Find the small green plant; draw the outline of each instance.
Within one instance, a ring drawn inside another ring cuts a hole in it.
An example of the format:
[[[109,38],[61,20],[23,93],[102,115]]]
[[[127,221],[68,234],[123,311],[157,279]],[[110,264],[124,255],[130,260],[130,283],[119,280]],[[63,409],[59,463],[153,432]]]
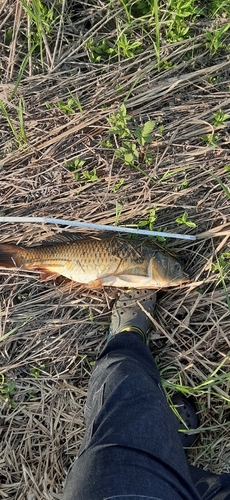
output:
[[[96,173],[96,168],[93,168],[93,170],[89,172],[89,171],[84,172],[83,170],[82,174],[83,178],[81,181],[82,182],[88,182],[86,181],[94,182],[98,180],[97,171]]]
[[[213,133],[215,134],[210,134],[203,136],[202,135],[202,140],[204,141],[206,145],[217,146],[217,141],[219,137],[219,134],[217,133]]]
[[[104,39],[98,42],[94,41],[93,37],[91,37],[85,44],[85,46],[87,50],[90,61],[94,63],[98,63],[102,60],[106,60],[110,57],[117,56],[117,51],[114,46],[111,46],[107,44],[107,40]]]
[[[75,114],[77,109],[82,113],[82,108],[79,99],[71,94],[71,96],[65,104],[63,101],[58,101],[57,104],[58,108],[62,111],[63,114]]]
[[[15,140],[19,147],[23,149],[26,145],[27,143],[27,139],[25,130],[23,113],[24,111],[24,102],[22,98],[20,98],[18,104],[18,111],[17,109],[19,123],[17,129],[14,125],[13,122],[10,117],[7,107],[1,99],[0,102],[0,114],[2,111],[2,114],[5,118],[13,134]]]
[[[109,58],[134,58],[137,53],[140,52],[141,42],[136,40],[134,41],[128,39],[127,35],[123,32],[118,34],[117,39],[109,42],[105,39],[97,42],[91,37],[85,44],[88,54],[90,61],[94,63],[99,63],[103,60],[107,60]]]
[[[10,27],[6,30],[4,40],[5,45],[10,45],[11,41],[12,41],[13,29],[14,28]]]
[[[81,160],[78,156],[75,160],[71,161],[67,161],[66,164],[69,169],[73,172],[74,178],[76,180],[80,179],[79,178],[79,169],[84,166],[85,162],[84,160]]]
[[[225,274],[229,271],[230,267],[230,252],[223,252],[218,259],[218,261],[212,265],[211,270],[214,272],[219,272],[221,266],[223,272]]]
[[[154,209],[147,210],[146,215],[147,213],[147,219],[139,221],[137,225],[137,227],[141,228],[146,227],[147,227],[152,231],[157,218],[156,209],[156,207],[152,208]]]
[[[166,31],[167,42],[178,42],[183,40],[189,37],[189,26],[192,21],[200,14],[200,10],[195,4],[195,0],[188,0],[186,1],[182,0],[171,0],[168,7],[169,13],[168,27]]]
[[[180,225],[185,225],[190,228],[195,228],[196,226],[196,224],[188,219],[188,212],[183,212],[185,213],[181,216],[183,217],[179,217],[176,219],[176,223]]]
[[[179,185],[179,189],[182,190],[186,189],[189,185],[188,179],[187,181],[186,179]]]
[[[156,240],[160,243],[163,248],[166,248],[167,246],[167,241],[166,237],[158,235],[156,236]],[[163,232],[167,233],[167,227],[163,227],[163,228],[160,227],[158,228],[159,232]]]
[[[46,369],[45,368],[45,364],[40,364],[38,368],[33,368],[30,370],[30,374],[34,376],[37,380],[41,374],[42,370]]]
[[[218,183],[221,187],[227,197],[230,199],[230,191],[227,186],[225,186],[219,177],[214,174],[210,172],[210,174]]]
[[[115,185],[111,187],[111,191],[114,192],[118,191],[122,186],[123,185],[125,180],[124,179],[120,179]]]
[[[14,408],[16,405],[14,401],[13,402],[13,397],[15,393],[15,385],[14,381],[10,380],[7,382],[6,382],[3,374],[1,372],[0,377],[1,375],[0,388],[0,400],[3,399],[8,401],[9,406],[10,406]]]
[[[25,32],[24,35],[27,39],[28,43],[28,52],[31,53],[35,51],[39,51],[41,67],[44,69],[44,56],[45,52],[48,56],[47,45],[47,39],[50,38],[52,30],[58,20],[59,16],[56,16],[54,6],[53,4],[50,9],[43,3],[39,0],[31,0],[29,3],[25,0],[21,0],[22,5],[24,9],[27,14],[30,26],[29,33]]]
[[[157,218],[156,210],[157,210],[156,206],[155,206],[151,209],[146,211],[146,217],[140,221],[136,224],[128,224],[128,227],[142,228],[146,227],[150,230],[152,231]]]
[[[66,164],[69,168],[69,169],[75,171],[73,170],[77,170],[77,169],[82,167],[85,163],[85,161],[80,159],[79,157],[75,157],[77,158],[73,161],[67,161]]]
[[[115,226],[118,225],[120,217],[121,216],[123,207],[119,205],[118,201],[116,199],[116,203],[115,208],[116,208],[115,217],[115,222],[114,224]]]
[[[229,293],[228,289],[226,285],[226,277],[229,273],[230,267],[230,252],[224,252],[219,256],[221,257],[216,258],[216,262],[212,265],[211,270],[214,272],[218,272],[219,274],[219,278],[217,284],[222,283],[226,298],[226,302],[228,305],[229,311],[230,309],[230,300]]]
[[[123,141],[121,146],[115,151],[115,157],[121,159],[127,165],[134,166],[135,160],[139,160],[139,153],[137,149],[135,142],[129,141]]]
[[[213,119],[212,123],[216,128],[219,125],[223,125],[230,117],[230,115],[226,114],[220,109],[217,111],[218,112],[213,114],[214,119]]]
[[[214,55],[221,49],[226,49],[227,47],[225,43],[225,39],[224,34],[228,31],[230,27],[230,23],[227,24],[221,27],[217,24],[214,31],[207,31],[206,34],[206,46],[209,50],[212,55]]]
[[[127,165],[135,167],[139,172],[146,176],[146,173],[136,164],[144,158],[145,162],[149,164],[152,160],[152,155],[150,154],[145,146],[152,142],[152,136],[151,134],[155,126],[155,121],[149,121],[132,132],[127,123],[131,120],[131,116],[127,114],[127,112],[124,102],[120,107],[117,113],[111,115],[108,120],[110,125],[109,133],[117,136],[117,138],[121,140],[121,145],[116,150],[114,154],[116,158],[120,159]]]
[[[211,75],[206,78],[207,82],[212,84],[214,85],[220,82],[221,81],[221,77],[217,76],[213,76]]]
[[[108,140],[104,140],[103,142],[103,140],[100,142],[103,147],[111,149],[112,147],[113,149],[113,144]]]
[[[128,115],[126,109],[125,104],[121,104],[121,105],[117,113],[113,114],[111,114],[108,121],[109,121],[110,127],[108,131],[111,134],[117,135],[119,139],[124,139],[130,137],[132,137],[132,134],[127,124],[131,119],[131,115]]]
[[[66,166],[73,172],[74,178],[76,181],[80,181],[82,183],[89,182],[87,181],[94,182],[98,180],[98,178],[96,168],[93,168],[92,171],[82,171],[82,167],[84,166],[85,162],[84,160],[81,160],[78,156],[75,160],[66,162]]]
[[[129,41],[125,33],[124,32],[119,35],[117,40],[116,40],[115,44],[117,47],[117,52],[119,57],[124,58],[133,58],[137,55],[136,54],[141,52],[140,48],[142,44],[140,41]]]
[[[156,123],[157,122],[149,120],[151,121],[147,121],[143,126],[139,127],[134,131],[134,135],[137,139],[138,143],[140,146],[144,146],[147,143],[151,143],[152,141],[152,133]]]
[[[214,17],[218,14],[219,16],[224,14],[227,18],[228,17],[230,16],[230,7],[229,0],[212,0],[208,2],[207,1],[207,5],[208,13],[210,17]]]

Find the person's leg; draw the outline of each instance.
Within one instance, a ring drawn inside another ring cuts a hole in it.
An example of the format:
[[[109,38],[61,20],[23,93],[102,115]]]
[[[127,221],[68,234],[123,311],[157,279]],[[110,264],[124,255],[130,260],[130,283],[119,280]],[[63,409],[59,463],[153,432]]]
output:
[[[148,326],[145,315],[132,304],[125,313],[124,306],[128,306],[127,295],[124,295],[120,305],[121,312],[115,307],[115,317],[112,317],[113,335],[124,329],[130,331],[130,325],[135,325],[134,331],[120,333],[110,340],[97,362],[90,381],[85,411],[86,423],[86,434],[77,459],[69,472],[65,486],[63,500],[104,500],[114,499],[119,500],[178,499],[230,500],[228,493],[230,475],[216,476],[188,465],[177,430],[178,422],[168,405],[161,387],[158,370],[149,349],[142,341]],[[135,300],[139,300],[149,313],[153,307],[153,303],[140,300],[137,290]],[[217,482],[215,488],[214,478]],[[217,490],[221,495],[216,495]]]
[[[86,434],[78,457],[69,473],[64,492],[64,500],[98,500],[116,498],[148,498],[166,500],[196,500],[200,498],[191,480],[186,459],[177,430],[174,416],[169,407],[160,384],[159,374],[149,348],[143,343],[138,333],[125,332],[118,335],[110,341],[99,358],[90,381],[86,407]]]

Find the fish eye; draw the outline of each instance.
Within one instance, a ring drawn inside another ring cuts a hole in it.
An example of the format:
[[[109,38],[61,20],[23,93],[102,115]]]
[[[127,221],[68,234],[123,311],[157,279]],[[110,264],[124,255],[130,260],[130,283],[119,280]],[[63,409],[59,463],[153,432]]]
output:
[[[177,262],[175,262],[175,266],[173,267],[175,267],[175,271],[179,271],[180,269],[180,264]]]

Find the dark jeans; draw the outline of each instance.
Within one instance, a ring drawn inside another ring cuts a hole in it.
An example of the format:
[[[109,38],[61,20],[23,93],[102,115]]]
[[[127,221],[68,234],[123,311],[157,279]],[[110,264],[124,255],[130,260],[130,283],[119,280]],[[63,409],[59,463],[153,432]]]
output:
[[[90,382],[85,410],[86,432],[79,454],[68,475],[65,486],[63,500],[191,500],[206,499],[230,500],[230,474],[216,475],[188,465],[177,429],[176,418],[169,407],[160,383],[159,373],[149,348],[141,340],[138,334],[124,332],[116,336],[108,343],[97,361]]]

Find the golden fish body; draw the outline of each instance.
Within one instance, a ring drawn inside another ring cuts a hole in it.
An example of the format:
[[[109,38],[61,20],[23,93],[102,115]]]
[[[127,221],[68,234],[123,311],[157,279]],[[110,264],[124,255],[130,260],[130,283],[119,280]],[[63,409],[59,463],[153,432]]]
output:
[[[86,284],[91,288],[107,286],[158,289],[162,287],[176,286],[189,281],[188,277],[183,271],[178,261],[172,257],[152,248],[146,247],[141,244],[125,241],[117,237],[102,239],[87,238],[69,243],[61,243],[28,248],[12,245],[0,244],[0,265],[4,267],[19,267],[30,270],[39,270],[43,276],[52,275],[60,275],[82,284]]]

